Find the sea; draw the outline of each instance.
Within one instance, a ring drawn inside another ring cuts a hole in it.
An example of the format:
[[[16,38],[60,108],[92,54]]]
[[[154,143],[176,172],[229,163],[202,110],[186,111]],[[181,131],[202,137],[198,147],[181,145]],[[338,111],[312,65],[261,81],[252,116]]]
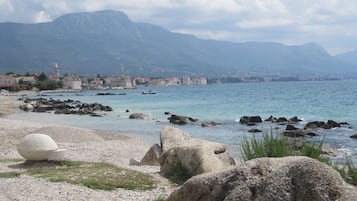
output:
[[[307,138],[307,140],[317,142],[323,138],[326,143],[343,152],[343,156],[337,157],[350,157],[357,164],[357,140],[349,137],[357,133],[357,80],[345,80],[341,81],[315,81],[283,82],[238,83],[226,84],[212,84],[200,86],[143,86],[136,89],[114,90],[106,90],[105,93],[118,94],[112,95],[100,96],[96,94],[104,92],[91,90],[71,93],[48,93],[45,97],[63,100],[70,99],[89,103],[98,103],[111,106],[115,111],[108,112],[102,117],[96,117],[73,115],[59,115],[51,113],[36,113],[20,112],[9,117],[15,119],[20,119],[48,123],[59,123],[65,125],[120,132],[136,137],[148,143],[160,143],[160,129],[165,126],[174,126],[187,132],[193,137],[219,142],[226,144],[230,153],[237,159],[241,158],[241,142],[243,138],[262,137],[261,133],[252,134],[247,131],[253,128],[261,129],[266,133],[272,133],[280,134],[285,127],[280,125],[266,122],[250,127],[239,123],[239,119],[243,116],[261,116],[263,120],[270,116],[291,118],[295,116],[303,120],[295,126],[302,128],[308,121],[322,121],[333,120],[337,122],[346,122],[350,124],[344,127],[317,131],[318,137]],[[165,112],[199,119],[199,122],[188,125],[174,125],[169,123],[168,116]],[[144,113],[150,116],[152,120],[132,120],[128,118],[131,113]],[[222,124],[214,127],[202,127],[200,121],[214,121]],[[157,93],[143,95],[142,92],[149,90]]]

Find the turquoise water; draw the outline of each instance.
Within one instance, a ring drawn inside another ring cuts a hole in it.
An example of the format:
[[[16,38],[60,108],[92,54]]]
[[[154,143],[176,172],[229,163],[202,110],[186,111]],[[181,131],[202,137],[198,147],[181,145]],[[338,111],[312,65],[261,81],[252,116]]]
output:
[[[320,82],[290,82],[222,84],[201,86],[142,87],[137,89],[120,91],[107,91],[113,93],[124,93],[128,95],[104,96],[96,96],[97,91],[90,91],[78,93],[50,94],[49,97],[57,99],[72,99],[90,103],[96,102],[114,107],[114,111],[109,113],[104,118],[47,114],[35,114],[35,120],[43,122],[56,122],[69,125],[91,128],[117,131],[136,136],[150,143],[159,143],[159,129],[169,124],[165,112],[188,116],[204,121],[215,121],[223,124],[217,127],[203,128],[199,124],[182,126],[176,126],[188,132],[193,136],[227,144],[231,152],[238,158],[240,142],[244,135],[252,136],[247,131],[252,128],[241,125],[237,122],[242,115],[259,115],[264,119],[272,115],[278,117],[289,117],[297,116],[306,122],[315,120],[324,121],[331,119],[340,122],[349,122],[353,128],[357,128],[357,81],[322,81]],[[357,159],[357,140],[352,140],[349,136],[357,133],[355,129],[342,128],[317,132],[322,136],[326,135],[326,142],[348,152],[353,157]],[[128,116],[135,112],[141,112],[149,115],[154,119],[149,121],[135,120],[129,120]],[[278,125],[267,123],[256,126],[269,130]],[[158,93],[154,95],[142,95],[141,92],[150,89]],[[29,118],[28,114],[22,113],[9,118]],[[130,112],[126,113],[127,108]]]

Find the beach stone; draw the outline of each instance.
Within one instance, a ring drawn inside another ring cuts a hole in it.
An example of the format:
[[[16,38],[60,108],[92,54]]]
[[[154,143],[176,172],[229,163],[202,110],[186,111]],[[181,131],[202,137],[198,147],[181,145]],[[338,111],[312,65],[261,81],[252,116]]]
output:
[[[212,121],[208,121],[210,122],[202,122],[201,125],[203,127],[212,127],[217,126],[222,124]]]
[[[332,120],[328,120],[327,123],[327,125],[331,127],[332,128],[336,128],[341,127],[340,123],[335,122],[337,121]]]
[[[291,123],[297,123],[303,121],[300,119],[296,116],[295,116],[289,119],[290,124]]]
[[[262,130],[254,128],[249,130],[248,131],[248,132],[253,133],[263,132],[262,131]]]
[[[160,166],[159,159],[160,155],[162,154],[162,150],[160,146],[161,145],[155,144],[151,146],[151,147],[148,151],[144,156],[140,162],[139,165],[145,165],[156,166]]]
[[[299,129],[292,125],[289,124],[286,126],[286,130],[290,131],[293,130],[299,130]]]
[[[309,122],[305,125],[304,129],[311,129],[324,128],[325,126],[325,122],[319,121],[311,121],[313,122]]]
[[[149,120],[150,118],[150,116],[146,114],[140,113],[134,113],[130,115],[129,118],[130,119],[136,119],[145,120]]]
[[[289,137],[304,137],[308,134],[304,131],[302,130],[287,130],[283,132],[283,135]]]
[[[320,121],[316,121],[310,122],[305,125],[305,129],[319,129],[317,128],[325,129],[329,129],[339,127],[341,127],[340,123],[336,123],[338,122],[332,120],[328,120],[327,122]]]
[[[181,125],[190,124],[198,121],[198,119],[193,119],[195,118],[185,116],[177,115],[172,115],[168,118],[170,122],[171,123]]]
[[[283,117],[279,117],[276,121],[276,123],[284,124],[288,123],[288,122],[287,118]]]
[[[240,165],[223,170],[200,175],[193,177],[187,181],[167,198],[167,201],[180,201],[184,200],[197,201],[213,201],[217,200],[232,201],[261,201],[270,200],[283,201],[287,200],[302,201],[312,200],[315,201],[349,201],[356,200],[355,193],[346,190],[347,185],[336,171],[327,165],[313,159],[306,157],[286,157],[282,158],[261,158],[248,161]]]
[[[49,153],[52,151],[58,150],[58,147],[54,140],[49,136],[48,135],[35,133],[36,134],[31,134],[24,137],[24,138],[19,144],[17,147],[19,154],[23,157],[28,160],[34,161],[38,161],[47,160],[48,158]]]
[[[161,147],[163,151],[159,158],[160,168],[161,173],[166,176],[172,175],[176,169],[179,164],[186,169],[189,176],[191,176],[225,168],[235,164],[234,160],[226,151],[226,146],[223,144],[195,138],[191,138],[189,134],[177,128],[167,126],[161,129],[160,134],[161,143]]]
[[[185,132],[180,129],[174,127],[168,126],[164,126],[160,131],[160,139],[162,151],[163,153],[171,148],[175,147],[191,138],[189,134]]]
[[[260,116],[243,116],[241,117],[239,122],[242,124],[262,123],[262,120]]]
[[[215,143],[211,143],[204,140],[198,140],[192,139],[177,147],[172,148],[164,153],[160,156],[159,161],[161,166],[160,171],[163,175],[168,177],[174,174],[177,169],[178,165],[182,166],[186,171],[187,175],[191,176],[223,169],[233,165],[235,165],[235,161],[230,155],[225,152],[221,152],[223,148],[225,151],[225,147],[223,144]]]
[[[20,105],[20,109],[24,111],[32,111],[34,109],[33,105],[29,103],[25,103],[25,104]]]

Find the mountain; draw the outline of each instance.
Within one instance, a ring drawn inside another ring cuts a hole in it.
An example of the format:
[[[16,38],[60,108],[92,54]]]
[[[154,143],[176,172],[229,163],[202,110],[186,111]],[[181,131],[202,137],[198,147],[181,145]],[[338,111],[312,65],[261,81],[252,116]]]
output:
[[[9,72],[51,72],[54,63],[59,63],[61,73],[73,73],[83,75],[110,75],[119,74],[120,67],[124,66],[127,74],[134,75],[162,76],[175,75],[228,75],[232,76],[248,72],[288,75],[308,74],[319,75],[331,75],[357,73],[357,68],[352,65],[343,63],[338,59],[329,55],[324,49],[315,44],[311,43],[298,46],[287,46],[279,43],[255,42],[236,43],[211,40],[202,40],[190,35],[174,33],[152,24],[132,22],[124,13],[117,11],[101,11],[97,12],[69,14],[47,23],[32,24],[10,23],[0,23],[0,73]]]
[[[335,56],[338,58],[343,61],[347,63],[352,64],[357,66],[357,49],[354,50],[346,53],[345,53],[337,55]]]

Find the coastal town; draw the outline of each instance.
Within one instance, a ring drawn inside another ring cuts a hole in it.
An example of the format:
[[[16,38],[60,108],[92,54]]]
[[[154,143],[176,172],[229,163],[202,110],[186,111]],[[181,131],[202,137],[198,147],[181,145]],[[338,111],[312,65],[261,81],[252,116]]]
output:
[[[85,77],[78,75],[66,73],[61,77],[59,64],[55,63],[50,73],[31,73],[19,74],[11,72],[0,74],[0,89],[9,91],[32,90],[45,90],[64,89],[81,91],[79,90],[94,90],[117,89],[131,89],[136,88],[139,86],[180,86],[201,85],[225,83],[237,83],[241,82],[245,83],[260,82],[275,82],[298,81],[322,81],[339,80],[344,79],[339,77],[327,77],[305,76],[284,76],[262,75],[256,75],[253,73],[247,73],[237,77],[211,77],[209,78],[201,76],[191,77],[190,76],[162,77],[134,76],[126,76],[124,67],[119,67],[118,75],[110,76],[102,76],[98,74],[94,77]]]
[[[27,73],[23,75],[12,73],[0,74],[0,89],[11,91],[41,89],[49,90],[59,88],[76,90],[91,89],[97,90],[106,89],[128,89],[135,88],[139,85],[157,85],[161,86],[184,85],[205,85],[208,83],[206,77],[190,77],[186,76],[182,77],[162,77],[158,78],[140,77],[136,77],[126,76],[124,67],[120,67],[120,74],[117,76],[100,76],[99,74],[95,77],[89,78],[71,74],[65,74],[64,76],[60,76],[60,69],[57,63],[53,66],[53,71],[51,74],[39,73],[41,74],[35,73],[33,74]],[[46,86],[42,87],[35,84],[39,82],[46,82]]]

